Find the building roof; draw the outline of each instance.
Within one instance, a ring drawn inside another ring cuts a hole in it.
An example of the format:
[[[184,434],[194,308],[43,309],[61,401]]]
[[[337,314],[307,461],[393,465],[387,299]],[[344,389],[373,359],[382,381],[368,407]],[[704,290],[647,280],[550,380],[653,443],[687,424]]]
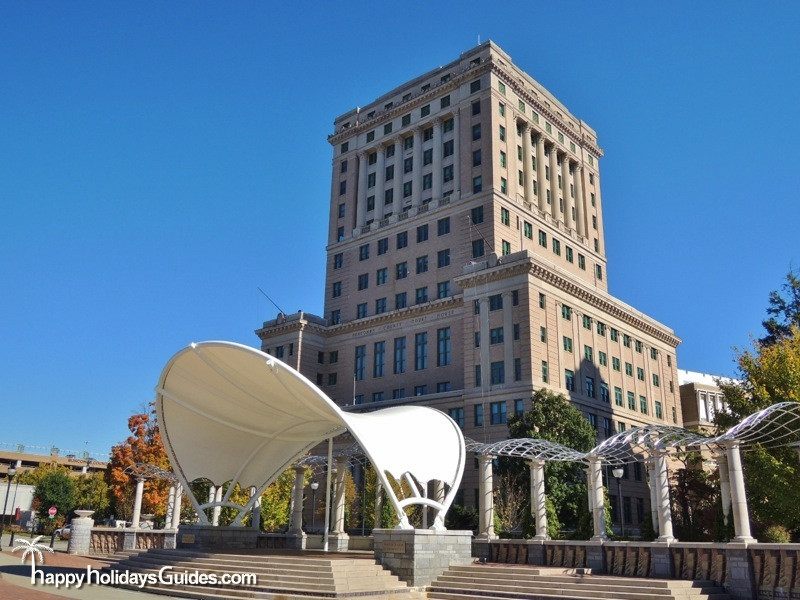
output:
[[[737,380],[719,375],[709,374],[681,369],[677,369],[678,375],[679,385],[694,383],[713,387],[717,387],[717,380],[721,380],[725,383],[735,383]]]

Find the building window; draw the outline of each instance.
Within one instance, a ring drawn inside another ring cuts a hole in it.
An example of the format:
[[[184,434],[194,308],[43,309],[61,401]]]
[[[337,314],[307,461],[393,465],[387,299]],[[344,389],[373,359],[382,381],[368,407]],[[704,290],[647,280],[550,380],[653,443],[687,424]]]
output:
[[[505,95],[506,93],[506,87],[504,83],[500,82],[498,82],[498,89],[501,94]]]
[[[363,290],[368,288],[368,273],[364,273],[366,274],[360,274],[358,277],[358,290]]]
[[[585,256],[579,253],[578,256],[578,265],[580,269],[585,270],[586,266],[585,265]]]
[[[503,307],[503,298],[501,294],[497,294],[489,296],[489,311],[501,310]]]
[[[595,381],[593,377],[588,377],[588,375],[585,379],[585,387],[586,395],[592,398],[596,398],[595,385]]]
[[[423,152],[423,166],[426,166],[432,164],[433,160],[433,149],[428,149]]]
[[[403,116],[401,122],[403,127],[407,126],[410,124],[411,120],[411,115],[410,113]]]
[[[625,347],[630,348],[631,344],[631,337],[627,334],[623,334],[623,344]]]
[[[608,417],[603,417],[603,429],[604,437],[608,438],[613,435],[613,429],[612,420]]]
[[[627,401],[628,409],[630,410],[634,410],[635,412],[636,408],[635,397],[634,392],[630,391],[628,392],[627,393]]]
[[[346,194],[346,184],[347,184],[346,180],[340,182],[339,187],[339,195],[343,195]]]
[[[328,375],[328,379],[327,381],[328,385],[332,386],[337,384],[337,373],[329,373]]]
[[[606,332],[606,326],[603,322],[598,321],[596,325],[596,330],[598,335],[603,336],[605,336]]]
[[[415,370],[424,370],[427,366],[427,332],[422,332],[415,335]]]
[[[341,317],[340,310],[336,309],[338,310],[332,310],[331,312],[330,319],[331,325],[336,325],[340,323],[341,321]]]
[[[402,309],[407,306],[407,292],[402,292],[395,295],[395,310]]]
[[[504,208],[501,207],[500,212],[500,219],[502,224],[508,226],[510,226],[510,212],[508,209]]]
[[[547,247],[547,233],[539,229],[538,236],[539,245],[545,248]]]
[[[561,247],[560,240],[558,240],[554,238],[552,241],[552,249],[554,253],[558,256],[562,255],[561,254]]]
[[[524,399],[514,399],[514,416],[521,416],[525,413],[524,403]]]
[[[427,286],[423,286],[425,287],[420,287],[415,289],[415,303],[420,304],[428,301],[428,295]]]
[[[406,261],[396,264],[396,280],[404,279],[408,274],[407,263]]]
[[[437,264],[438,268],[449,266],[450,262],[450,249],[445,249],[438,251],[437,256]]]
[[[546,305],[546,297],[544,293],[539,293],[539,308],[541,309],[545,309]]]
[[[505,116],[505,106],[503,103],[499,103],[498,108],[500,116]]]
[[[507,424],[507,407],[505,401],[490,402],[490,424],[494,425]]]
[[[490,385],[497,385],[504,384],[505,380],[504,365],[504,361],[495,361],[490,364]]]
[[[430,113],[430,104],[429,104],[422,106],[420,110],[420,115],[421,117],[425,117],[429,115]]]
[[[472,258],[478,258],[484,256],[484,243],[482,239],[472,240]]]
[[[404,198],[409,197],[412,195],[412,183],[410,180],[409,182],[405,182],[403,185],[403,196]]]
[[[583,315],[582,318],[582,324],[585,329],[591,329],[592,318],[587,315]]]
[[[566,305],[562,305],[562,318],[565,320],[571,320],[572,310],[571,306]]]
[[[382,377],[384,374],[385,346],[385,341],[381,341],[374,344],[373,369],[373,377]]]
[[[503,343],[504,339],[504,331],[503,327],[494,328],[490,329],[490,344],[494,344]]]
[[[614,389],[615,401],[615,405],[621,407],[623,406],[623,393],[621,388],[619,387],[615,387]]]
[[[338,205],[337,213],[337,217],[341,219],[345,217],[346,211],[346,206],[343,202]]]
[[[448,297],[450,294],[450,281],[437,282],[437,298],[442,299]]]
[[[394,123],[390,122],[386,124],[385,124],[383,129],[384,135],[388,135],[392,132],[393,124]]]
[[[575,392],[575,386],[574,371],[567,369],[565,369],[565,386],[568,391]]]
[[[403,231],[396,235],[396,248],[399,249],[407,247],[408,243],[408,236],[407,231]]]
[[[482,157],[481,149],[478,149],[473,151],[472,156],[472,167],[476,167],[481,165]]]
[[[453,131],[454,126],[454,122],[453,118],[449,118],[444,121],[442,125],[442,129],[443,133],[447,133]]]
[[[640,406],[640,410],[644,415],[648,414],[648,404],[647,400],[645,396],[640,395],[639,398]]]
[[[599,281],[603,279],[603,270],[601,265],[597,264],[595,265],[596,277]]]
[[[523,229],[525,237],[529,239],[532,239],[532,224],[526,221],[523,224]]]
[[[660,380],[659,375],[654,373],[652,376],[653,385],[656,387],[660,387]]]
[[[343,253],[338,253],[334,255],[333,260],[333,269],[336,270],[341,268],[343,264]]]
[[[541,360],[541,373],[542,381],[546,384],[549,380],[549,369],[548,362],[543,360],[542,362]]]
[[[609,391],[608,384],[604,382],[601,382],[600,387],[600,397],[603,402],[608,403],[610,402]]]
[[[372,397],[372,402],[382,402],[384,399],[384,393],[381,391],[377,392],[373,392]]]
[[[563,336],[563,345],[564,351],[568,352],[572,352],[573,350],[573,345],[572,338],[571,338],[567,336]]]
[[[481,81],[479,78],[478,80],[472,81],[470,85],[470,93],[474,93],[480,90],[481,88]]]
[[[641,341],[637,340],[634,341],[635,350],[637,353],[641,353],[642,351],[643,345]]]
[[[462,429],[463,429],[465,425],[464,418],[464,411],[463,407],[456,407],[448,409],[448,414],[453,421]]]
[[[416,262],[416,273],[419,274],[424,273],[428,271],[428,255],[417,257]]]
[[[637,379],[644,382],[645,378],[644,369],[640,367],[637,367]]]
[[[428,240],[428,234],[429,232],[427,223],[423,225],[418,226],[416,232],[416,236],[417,244]]]
[[[477,193],[482,191],[482,176],[478,175],[480,176],[473,177],[473,183],[472,187],[473,189],[473,193]]]
[[[332,283],[332,298],[336,298],[341,296],[342,286],[340,281],[339,281]]]
[[[607,355],[606,353],[602,351],[598,351],[598,360],[600,365],[603,366],[607,366]]]
[[[442,172],[443,174],[443,182],[446,183],[452,181],[454,176],[453,173],[453,165],[448,165],[443,168]]]
[[[506,139],[506,128],[500,124],[499,129],[499,140],[501,141],[505,141]]]
[[[544,343],[546,343],[547,339],[547,330],[545,326],[540,326],[540,341]]]
[[[366,354],[366,346],[360,345],[355,348],[354,375],[355,380],[359,381],[364,379],[365,362]]]
[[[591,346],[585,345],[584,346],[584,358],[588,361],[593,361],[593,350]]]
[[[610,335],[611,341],[617,342],[618,340],[618,330],[614,328],[610,328]]]
[[[480,140],[481,136],[481,123],[477,123],[472,126],[472,141],[476,141]]]
[[[384,296],[383,298],[379,298],[375,300],[375,314],[381,314],[386,312],[386,299]]]
[[[450,327],[442,328],[437,330],[437,367],[446,366],[450,364],[451,360],[451,344]]]
[[[340,173],[346,173],[348,169],[348,162],[347,160],[343,160],[340,164]]]
[[[625,372],[627,376],[633,376],[633,365],[630,363],[626,362],[625,365]]]
[[[369,257],[369,244],[364,244],[359,247],[359,259],[360,261],[367,260]]]
[[[474,427],[482,427],[484,423],[483,416],[483,404],[476,404],[473,411],[474,415]]]
[[[424,385],[418,385],[414,386],[414,396],[422,396],[427,394],[427,385],[422,384]]]
[[[510,242],[503,240],[502,239],[501,246],[501,255],[505,256],[511,253],[511,246]]]
[[[382,238],[377,241],[377,254],[380,255],[385,254],[388,250],[388,238]]]
[[[406,337],[399,337],[394,339],[394,358],[393,362],[394,366],[394,374],[401,374],[405,372],[406,368]]]
[[[481,366],[479,365],[475,365],[475,386],[479,388],[482,384],[481,375]]]
[[[367,315],[367,303],[365,302],[357,304],[357,317],[355,318],[365,318]]]

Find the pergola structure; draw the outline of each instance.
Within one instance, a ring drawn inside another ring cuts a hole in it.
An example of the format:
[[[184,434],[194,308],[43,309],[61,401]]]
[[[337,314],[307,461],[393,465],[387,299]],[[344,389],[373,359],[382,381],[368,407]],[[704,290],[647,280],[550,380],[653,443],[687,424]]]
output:
[[[649,425],[616,433],[586,453],[544,440],[531,438],[513,439],[488,444],[467,440],[466,449],[477,454],[479,462],[479,538],[490,539],[496,537],[493,525],[492,459],[504,456],[528,460],[531,483],[531,509],[536,525],[535,539],[548,539],[545,502],[544,466],[549,461],[576,462],[586,465],[589,506],[592,513],[594,540],[605,539],[605,496],[603,492],[602,465],[617,466],[643,461],[647,465],[654,529],[659,533],[658,542],[674,542],[669,492],[668,455],[683,451],[705,451],[714,455],[719,473],[723,513],[726,519],[732,509],[735,533],[734,541],[747,543],[755,541],[751,534],[740,452],[754,446],[771,447],[787,446],[796,447],[800,456],[800,402],[781,402],[754,413],[718,436],[707,436],[675,426]]]
[[[156,412],[170,464],[192,503],[202,525],[211,525],[204,509],[220,510],[223,506],[236,510],[233,526],[242,526],[242,519],[255,508],[263,491],[288,467],[297,466],[294,508],[302,519],[302,468],[298,463],[314,447],[327,441],[326,516],[326,545],[331,502],[331,478],[333,471],[333,437],[349,432],[372,465],[383,488],[398,517],[402,529],[412,528],[404,509],[415,504],[435,510],[434,529],[444,529],[444,517],[455,496],[462,477],[466,455],[461,430],[446,414],[430,408],[415,406],[392,407],[368,413],[346,413],[309,380],[277,358],[241,344],[217,341],[192,344],[175,355],[165,365],[156,388]],[[337,469],[335,532],[344,534],[344,481],[347,458],[339,457],[343,468]],[[217,486],[212,499],[197,499],[192,492],[188,482],[204,477]],[[406,481],[413,493],[409,498],[398,498],[388,480]],[[249,501],[241,506],[230,498],[236,486],[252,489]],[[431,481],[448,492],[429,499],[424,492]]]
[[[122,472],[136,480],[136,484],[131,528],[140,528],[141,510],[144,488],[145,480],[157,480],[168,481],[170,485],[164,529],[177,529],[180,523],[180,510],[182,499],[183,487],[172,472],[151,463],[138,462],[125,468]]]

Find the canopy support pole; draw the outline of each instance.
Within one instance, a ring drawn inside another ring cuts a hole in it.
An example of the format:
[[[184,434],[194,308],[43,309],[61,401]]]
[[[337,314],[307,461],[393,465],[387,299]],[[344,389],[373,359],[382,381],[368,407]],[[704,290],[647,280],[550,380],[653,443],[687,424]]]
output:
[[[329,548],[330,513],[331,495],[331,482],[333,455],[333,439],[331,436],[328,441],[327,467],[326,482],[325,513],[323,543],[323,551],[328,552]]]

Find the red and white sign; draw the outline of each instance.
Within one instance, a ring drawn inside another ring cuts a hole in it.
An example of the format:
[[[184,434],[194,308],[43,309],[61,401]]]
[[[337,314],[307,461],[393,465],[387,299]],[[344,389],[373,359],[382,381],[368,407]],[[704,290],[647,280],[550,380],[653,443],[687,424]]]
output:
[[[51,518],[54,517],[57,513],[57,509],[55,506],[51,506],[48,510],[48,514]]]

